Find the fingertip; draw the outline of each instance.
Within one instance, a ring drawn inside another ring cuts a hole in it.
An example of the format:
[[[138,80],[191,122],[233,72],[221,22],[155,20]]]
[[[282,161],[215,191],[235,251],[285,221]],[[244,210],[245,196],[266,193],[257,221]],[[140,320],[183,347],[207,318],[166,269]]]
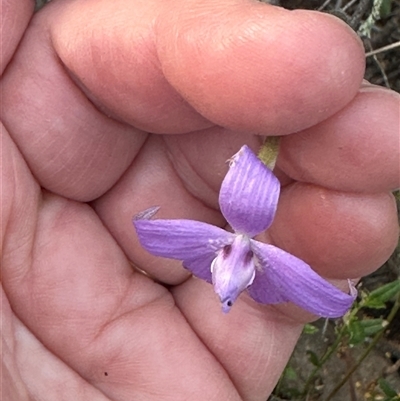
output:
[[[399,232],[395,199],[390,193],[366,194],[347,193],[329,190],[325,188],[309,184],[295,183],[283,189],[280,200],[276,217],[272,226],[268,233],[272,239],[273,243],[307,262],[315,270],[323,276],[332,279],[343,279],[360,277],[369,274],[381,266],[390,256],[397,245]]]
[[[291,133],[312,125],[337,112],[354,97],[362,81],[365,61],[362,45],[355,33],[339,19],[322,13],[301,10],[293,12],[261,3],[236,2],[227,7],[227,3],[203,2],[197,6],[191,4],[179,10],[166,10],[161,16],[156,27],[158,52],[163,70],[168,80],[201,114],[217,124],[233,129],[274,135]]]
[[[400,158],[399,137],[399,118],[400,96],[395,92],[379,87],[368,85],[362,87],[352,102],[334,116],[319,124],[301,132],[282,138],[278,165],[290,178],[303,182],[307,182],[341,191],[371,193],[381,192],[394,190],[400,186],[400,179],[399,162]]]

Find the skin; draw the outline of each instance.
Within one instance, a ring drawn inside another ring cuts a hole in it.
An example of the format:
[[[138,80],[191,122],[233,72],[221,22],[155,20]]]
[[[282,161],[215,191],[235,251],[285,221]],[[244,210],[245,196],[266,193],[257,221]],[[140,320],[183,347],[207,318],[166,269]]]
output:
[[[197,219],[222,226],[226,223],[218,210],[218,190],[227,168],[226,162],[245,142],[256,151],[262,139],[255,134],[295,134],[284,138],[276,172],[284,185],[276,219],[269,232],[260,236],[306,260],[321,274],[345,289],[345,279],[362,276],[378,268],[394,250],[398,234],[395,203],[390,191],[399,185],[398,150],[399,95],[374,86],[362,87],[364,60],[362,46],[354,34],[340,21],[328,15],[305,11],[291,12],[255,2],[227,0],[219,1],[104,0],[54,1],[33,17],[33,2],[26,0],[2,0],[2,124],[2,294],[2,395],[9,400],[188,400],[262,401],[270,394],[296,343],[304,322],[313,318],[292,305],[262,306],[242,294],[228,315],[223,315],[211,285],[190,277],[178,262],[154,257],[141,249],[130,221],[136,213],[156,204],[161,207],[158,217]]]

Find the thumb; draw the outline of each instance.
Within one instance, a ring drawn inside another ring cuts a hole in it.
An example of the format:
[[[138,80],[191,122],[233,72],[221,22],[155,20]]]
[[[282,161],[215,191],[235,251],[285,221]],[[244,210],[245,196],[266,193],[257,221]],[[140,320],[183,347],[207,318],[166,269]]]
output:
[[[355,33],[342,21],[327,14],[305,10],[290,11],[259,2],[251,2],[246,0],[204,1],[176,1],[178,8],[166,7],[156,27],[158,52],[163,71],[167,79],[201,114],[219,125],[236,130],[273,135],[292,133],[313,125],[334,114],[352,99],[358,90],[364,73],[365,60],[362,45]]]
[[[365,60],[361,43],[354,32],[339,19],[325,14],[309,11],[289,11],[263,3],[245,0],[200,1],[194,0],[172,0],[167,2],[158,0],[128,2],[123,0],[113,2],[84,0],[69,3],[68,7],[53,20],[53,43],[61,59],[79,82],[102,107],[127,122],[151,132],[187,132],[211,126],[202,116],[214,123],[234,130],[266,134],[287,134],[307,128],[329,117],[345,106],[356,94],[363,77]]]

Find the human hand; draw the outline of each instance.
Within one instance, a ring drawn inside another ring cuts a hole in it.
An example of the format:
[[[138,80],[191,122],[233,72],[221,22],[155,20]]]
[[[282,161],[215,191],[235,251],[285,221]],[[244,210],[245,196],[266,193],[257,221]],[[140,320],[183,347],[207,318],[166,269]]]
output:
[[[178,262],[153,257],[140,247],[131,223],[132,216],[150,206],[160,205],[159,218],[190,218],[224,226],[224,220],[218,210],[218,190],[227,168],[225,161],[245,143],[257,150],[261,135],[300,133],[283,138],[277,173],[283,185],[277,216],[265,238],[308,262],[319,273],[340,286],[344,279],[360,277],[376,269],[390,255],[397,241],[396,209],[390,190],[399,186],[398,157],[398,94],[367,85],[360,88],[364,65],[362,48],[356,37],[343,23],[327,15],[302,11],[291,12],[259,3],[224,1],[55,1],[34,16],[17,51],[12,55],[33,10],[30,0],[3,1],[4,63],[12,58],[2,78],[2,238],[3,394],[6,400],[184,400],[265,400],[280,376],[308,316],[291,305],[263,306],[242,295],[228,315],[223,315],[211,285],[190,277]],[[156,281],[133,269],[131,262]]]

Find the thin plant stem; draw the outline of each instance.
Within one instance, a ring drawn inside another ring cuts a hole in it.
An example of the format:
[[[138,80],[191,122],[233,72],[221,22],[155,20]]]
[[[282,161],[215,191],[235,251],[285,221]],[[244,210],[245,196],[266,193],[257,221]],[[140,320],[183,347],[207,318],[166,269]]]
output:
[[[320,359],[318,366],[314,367],[314,368],[307,379],[302,392],[303,395],[307,394],[315,376],[322,367],[331,357],[338,348],[346,332],[346,324],[343,324],[333,344],[328,348]],[[347,320],[351,321],[359,311],[361,309],[361,305],[357,305],[359,306],[353,308],[349,314]]]
[[[343,13],[344,12],[359,0],[351,0],[350,2],[345,5],[342,9]]]
[[[328,347],[323,355],[320,359],[318,365],[312,371],[306,381],[301,394],[305,397],[307,395],[314,378],[323,365],[328,361],[341,344],[343,338],[346,334],[348,322],[352,322],[356,317],[360,310],[366,306],[365,299],[361,299],[360,302],[355,305],[350,312],[343,317],[343,323],[339,331],[333,344],[329,347]],[[397,297],[394,305],[386,320],[387,324],[381,329],[373,339],[372,342],[366,351],[357,363],[351,368],[350,372],[342,382],[337,385],[337,391],[333,394],[328,394],[331,398],[349,378],[351,375],[363,361],[370,351],[379,340],[387,328],[387,327],[393,319],[400,308],[400,292]],[[331,401],[330,397],[324,401]]]
[[[373,54],[372,57],[377,65],[381,73],[383,79],[385,83],[385,86],[389,88],[390,90],[390,84],[383,67],[377,57],[376,54]],[[367,46],[372,50],[371,44],[369,40],[368,40],[366,44],[366,46]]]
[[[387,45],[375,50],[370,51],[365,54],[365,57],[369,57],[380,53],[395,49],[395,48],[400,47],[400,41],[397,41],[397,42]]]
[[[318,11],[322,11],[331,1],[332,0],[326,0],[318,9]]]
[[[377,57],[378,56],[374,55],[372,56],[375,62],[380,70],[382,77],[385,83],[385,86],[390,89],[390,84],[384,69]]]
[[[335,342],[330,346],[321,358],[319,362],[318,366],[314,367],[314,368],[307,379],[302,392],[303,395],[307,394],[312,383],[316,375],[321,368],[330,358],[335,351],[336,351],[340,344],[343,337],[345,331],[343,326],[336,338]]]

